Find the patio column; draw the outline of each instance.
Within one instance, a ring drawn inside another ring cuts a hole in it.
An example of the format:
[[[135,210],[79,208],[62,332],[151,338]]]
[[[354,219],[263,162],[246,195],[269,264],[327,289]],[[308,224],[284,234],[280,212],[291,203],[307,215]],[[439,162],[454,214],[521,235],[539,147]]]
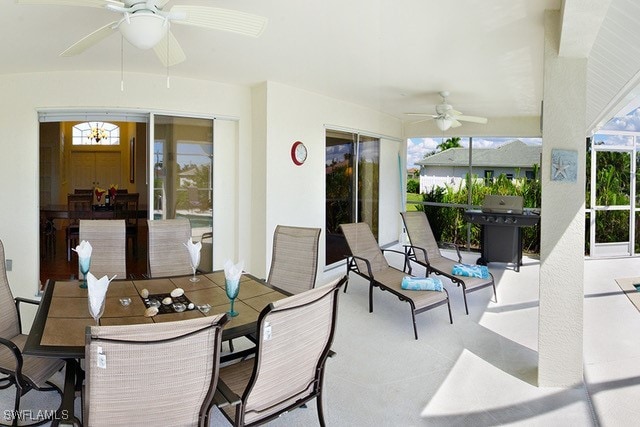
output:
[[[545,15],[545,45],[544,62],[542,180],[539,333],[539,361],[538,384],[542,387],[569,387],[583,382],[583,294],[585,222],[584,210],[585,192],[585,157],[586,83],[587,59],[559,57],[560,11],[547,11]]]

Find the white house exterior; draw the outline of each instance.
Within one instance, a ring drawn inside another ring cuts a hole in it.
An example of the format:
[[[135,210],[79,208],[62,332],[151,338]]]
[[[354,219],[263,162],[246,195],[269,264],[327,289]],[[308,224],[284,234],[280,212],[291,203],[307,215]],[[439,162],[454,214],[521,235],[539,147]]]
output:
[[[473,149],[472,172],[478,179],[493,178],[503,174],[510,178],[526,177],[534,179],[534,165],[539,165],[542,149],[540,145],[527,145],[518,139],[497,148],[479,148]],[[469,170],[469,148],[451,148],[432,155],[416,163],[420,168],[420,193],[430,192],[433,187],[456,186],[465,185],[465,177]]]

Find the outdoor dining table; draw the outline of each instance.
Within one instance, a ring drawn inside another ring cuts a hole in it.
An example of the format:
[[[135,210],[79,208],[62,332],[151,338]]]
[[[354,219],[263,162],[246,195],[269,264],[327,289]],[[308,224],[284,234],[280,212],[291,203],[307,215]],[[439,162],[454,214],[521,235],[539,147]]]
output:
[[[197,276],[200,280],[196,282],[189,281],[192,276],[147,279],[119,280],[112,281],[107,292],[104,312],[99,321],[101,326],[177,321],[212,315],[229,311],[230,303],[225,291],[225,279],[223,270]],[[61,410],[53,424],[73,424],[73,408],[76,389],[82,384],[82,372],[77,361],[84,358],[86,327],[97,324],[88,311],[87,289],[80,288],[77,280],[65,281],[52,281],[47,285],[23,351],[26,354],[43,357],[61,358],[67,360],[67,365]],[[257,320],[260,313],[269,303],[286,297],[288,294],[249,274],[242,274],[240,281],[240,290],[233,307],[239,314],[226,324],[221,339],[226,340],[256,333]],[[177,288],[182,288],[187,302],[192,302],[196,307],[179,312],[169,309],[152,317],[145,317],[146,303],[140,294],[143,289],[147,290],[152,298],[157,295],[164,296]],[[210,311],[203,313],[197,306],[210,304]],[[125,306],[119,300],[123,298],[132,300]]]

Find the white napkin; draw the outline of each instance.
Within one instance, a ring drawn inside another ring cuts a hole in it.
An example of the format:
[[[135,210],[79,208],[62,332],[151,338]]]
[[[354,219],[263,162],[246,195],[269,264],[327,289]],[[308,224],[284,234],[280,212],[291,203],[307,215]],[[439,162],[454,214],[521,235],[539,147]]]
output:
[[[190,240],[183,244],[186,246],[189,252],[191,259],[192,265],[195,269],[199,265],[200,259],[200,253],[202,245],[201,242],[193,243],[192,239],[188,239]]]
[[[90,243],[88,241],[82,240],[78,246],[75,247],[77,248],[72,248],[72,250],[77,252],[79,258],[90,258],[92,253],[92,247]]]
[[[239,263],[234,265],[231,260],[227,260],[224,265],[225,279],[228,287],[232,287],[231,291],[235,291],[235,287],[239,286],[239,281],[243,270],[243,266],[244,262],[240,261]]]
[[[90,271],[87,275],[87,283],[89,303],[92,311],[92,315],[99,313],[102,305],[105,298],[109,283],[117,276],[115,275],[110,279],[106,275],[99,279],[96,278]]]

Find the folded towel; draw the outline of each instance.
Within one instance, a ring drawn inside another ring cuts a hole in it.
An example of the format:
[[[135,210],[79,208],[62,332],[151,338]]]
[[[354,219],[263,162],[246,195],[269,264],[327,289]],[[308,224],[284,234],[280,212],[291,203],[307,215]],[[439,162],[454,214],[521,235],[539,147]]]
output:
[[[459,264],[455,264],[452,270],[452,274],[455,275],[469,277],[474,277],[483,279],[487,279],[490,277],[488,267],[483,265]]]
[[[443,286],[442,281],[438,278],[418,278],[409,276],[405,276],[402,281],[401,285],[402,289],[409,290],[414,290],[418,291],[420,290],[439,291],[439,292],[443,291]]]

